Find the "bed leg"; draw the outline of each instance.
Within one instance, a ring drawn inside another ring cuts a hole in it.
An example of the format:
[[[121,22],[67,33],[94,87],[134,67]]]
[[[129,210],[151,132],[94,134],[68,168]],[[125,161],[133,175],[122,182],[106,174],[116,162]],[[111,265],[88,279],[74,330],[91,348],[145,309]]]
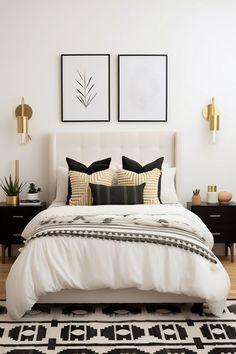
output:
[[[201,317],[203,314],[203,303],[194,303],[194,304],[191,309],[193,313],[199,314]]]

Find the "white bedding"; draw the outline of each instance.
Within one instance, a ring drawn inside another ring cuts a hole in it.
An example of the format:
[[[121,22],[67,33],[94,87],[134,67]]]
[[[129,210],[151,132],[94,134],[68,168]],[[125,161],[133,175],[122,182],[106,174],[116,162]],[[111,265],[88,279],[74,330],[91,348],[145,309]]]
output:
[[[12,267],[6,282],[7,302],[7,308],[11,317],[18,319],[36,303],[39,297],[51,292],[57,292],[63,289],[84,289],[88,290],[106,288],[116,289],[121,288],[136,288],[144,290],[153,290],[199,297],[205,300],[213,314],[220,315],[223,309],[230,287],[230,282],[227,274],[220,262],[214,264],[194,253],[186,252],[182,249],[146,243],[124,242],[87,238],[59,236],[61,237],[43,237],[32,240],[25,246]],[[27,226],[22,235],[25,239],[30,238],[37,228],[40,221],[47,217],[81,215],[136,215],[144,217],[148,215],[157,215],[161,218],[182,222],[189,224],[205,239],[205,244],[211,249],[213,245],[213,237],[208,229],[196,215],[179,205],[117,205],[109,206],[65,206],[51,207],[37,215]]]

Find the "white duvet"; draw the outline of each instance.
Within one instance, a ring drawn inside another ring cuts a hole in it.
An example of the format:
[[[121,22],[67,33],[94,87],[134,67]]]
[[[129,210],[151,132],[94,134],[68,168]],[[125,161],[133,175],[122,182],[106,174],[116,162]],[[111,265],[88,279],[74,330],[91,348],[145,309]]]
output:
[[[39,297],[51,292],[57,292],[63,289],[93,289],[110,288],[114,289],[123,288],[136,288],[144,290],[153,290],[199,297],[206,301],[211,312],[216,315],[221,315],[230,287],[230,282],[227,274],[220,262],[213,264],[196,254],[178,248],[146,243],[124,242],[76,237],[64,237],[44,237],[31,240],[24,248],[13,265],[6,281],[7,307],[9,313],[12,318],[18,319],[36,303]],[[80,215],[125,215],[129,214],[142,216],[155,214],[163,218],[187,223],[193,226],[204,239],[210,249],[213,245],[213,238],[210,232],[197,215],[178,205],[112,205],[107,206],[67,206],[51,207],[37,215],[26,227],[22,236],[27,240],[35,231],[39,223],[44,217],[55,216]]]

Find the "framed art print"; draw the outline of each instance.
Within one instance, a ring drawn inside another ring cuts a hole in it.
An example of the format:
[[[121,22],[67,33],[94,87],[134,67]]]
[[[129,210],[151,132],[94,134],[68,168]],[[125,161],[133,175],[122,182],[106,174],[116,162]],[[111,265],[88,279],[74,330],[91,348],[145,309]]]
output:
[[[157,54],[150,55],[142,54],[133,54],[129,55],[118,55],[118,121],[130,122],[132,121],[139,122],[167,122],[167,65],[168,59],[167,55]]]
[[[110,121],[110,54],[63,54],[61,57],[61,102],[62,122],[93,122]]]

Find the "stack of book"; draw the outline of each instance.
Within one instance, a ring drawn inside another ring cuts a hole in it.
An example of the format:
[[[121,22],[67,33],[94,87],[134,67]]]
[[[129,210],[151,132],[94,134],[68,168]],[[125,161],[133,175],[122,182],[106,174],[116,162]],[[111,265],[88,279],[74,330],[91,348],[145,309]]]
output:
[[[31,200],[26,199],[24,200],[20,200],[19,206],[20,205],[41,205],[41,201],[39,199]]]

